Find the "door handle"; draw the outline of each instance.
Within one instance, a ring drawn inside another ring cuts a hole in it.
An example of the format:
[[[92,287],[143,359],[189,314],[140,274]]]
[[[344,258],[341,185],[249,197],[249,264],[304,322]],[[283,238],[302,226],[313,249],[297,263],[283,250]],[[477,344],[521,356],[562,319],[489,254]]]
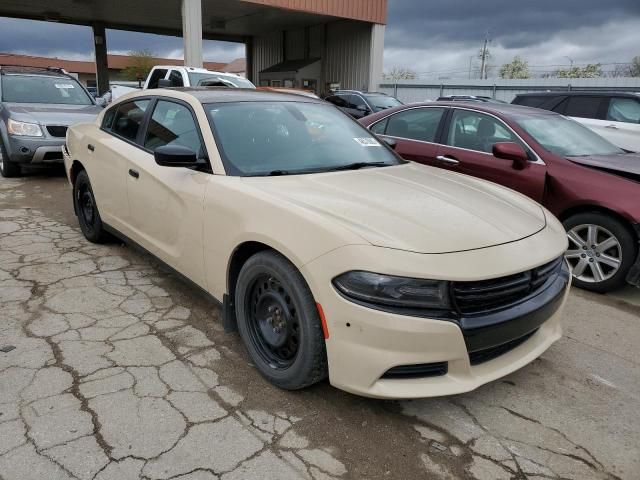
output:
[[[612,125],[608,125],[604,128],[613,129],[617,129],[619,128],[615,125],[611,124]]]
[[[129,169],[129,172],[128,172],[131,177],[138,179],[139,177],[139,172],[135,170],[131,169]]]
[[[88,150],[92,152],[95,151],[95,148],[93,144],[88,144],[87,146]]]
[[[441,155],[436,157],[436,161],[437,160],[443,163],[454,166],[460,164],[459,160],[456,159],[451,157]]]

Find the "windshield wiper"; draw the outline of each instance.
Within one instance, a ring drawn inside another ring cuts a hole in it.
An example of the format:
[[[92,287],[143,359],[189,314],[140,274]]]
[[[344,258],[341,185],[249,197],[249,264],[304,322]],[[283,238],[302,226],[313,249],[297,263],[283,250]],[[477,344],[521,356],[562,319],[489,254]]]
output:
[[[355,162],[353,163],[344,165],[330,168],[329,168],[324,171],[336,171],[353,170],[357,170],[362,168],[371,167],[389,166],[393,164],[385,162]]]
[[[268,176],[281,176],[290,175],[290,172],[286,170],[273,170],[268,173]]]

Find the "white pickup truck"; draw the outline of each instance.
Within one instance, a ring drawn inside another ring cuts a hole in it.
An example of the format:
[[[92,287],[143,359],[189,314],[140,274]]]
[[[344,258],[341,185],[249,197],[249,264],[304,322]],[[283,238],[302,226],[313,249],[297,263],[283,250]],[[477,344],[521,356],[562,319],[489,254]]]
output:
[[[150,72],[144,84],[144,89],[149,89],[167,87],[212,86],[222,86],[234,88],[255,88],[255,85],[248,80],[236,74],[231,73],[211,71],[201,68],[178,66],[155,66]]]

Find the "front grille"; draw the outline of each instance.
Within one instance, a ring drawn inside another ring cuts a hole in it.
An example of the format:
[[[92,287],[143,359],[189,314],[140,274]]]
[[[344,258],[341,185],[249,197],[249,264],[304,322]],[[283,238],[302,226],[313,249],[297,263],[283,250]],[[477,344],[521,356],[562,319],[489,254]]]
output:
[[[51,126],[51,125],[46,127],[47,130],[50,135],[54,137],[65,137],[68,127],[66,126]]]
[[[44,162],[45,161],[58,160],[62,160],[63,156],[61,151],[49,151],[51,152],[46,152],[43,157]]]
[[[446,375],[448,371],[448,362],[439,362],[434,363],[411,365],[404,365],[391,368],[381,377],[384,379],[406,379],[432,377]]]
[[[465,315],[474,315],[486,313],[510,307],[537,291],[549,281],[557,276],[561,270],[563,259],[562,257],[532,270],[508,276],[490,280],[473,282],[452,282],[452,289],[453,300],[460,314]]]
[[[471,365],[474,366],[494,359],[514,349],[532,337],[537,331],[537,329],[532,332],[504,344],[480,350],[470,353],[469,356]]]

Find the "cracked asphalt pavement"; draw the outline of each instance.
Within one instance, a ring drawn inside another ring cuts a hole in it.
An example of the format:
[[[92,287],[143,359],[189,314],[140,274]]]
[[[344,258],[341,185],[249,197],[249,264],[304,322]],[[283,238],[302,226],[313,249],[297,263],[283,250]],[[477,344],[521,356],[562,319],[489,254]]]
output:
[[[538,360],[516,373],[468,394],[445,398],[403,402],[379,401],[351,396],[324,383],[300,392],[284,392],[266,383],[252,367],[238,337],[223,333],[218,307],[159,266],[152,258],[121,244],[93,245],[84,240],[73,217],[70,189],[61,173],[37,172],[21,179],[0,180],[0,480],[93,480],[168,479],[192,480],[325,479],[638,479],[640,468],[640,370],[637,352],[640,341],[640,290],[629,290],[623,299],[572,291],[565,314],[565,336]]]

